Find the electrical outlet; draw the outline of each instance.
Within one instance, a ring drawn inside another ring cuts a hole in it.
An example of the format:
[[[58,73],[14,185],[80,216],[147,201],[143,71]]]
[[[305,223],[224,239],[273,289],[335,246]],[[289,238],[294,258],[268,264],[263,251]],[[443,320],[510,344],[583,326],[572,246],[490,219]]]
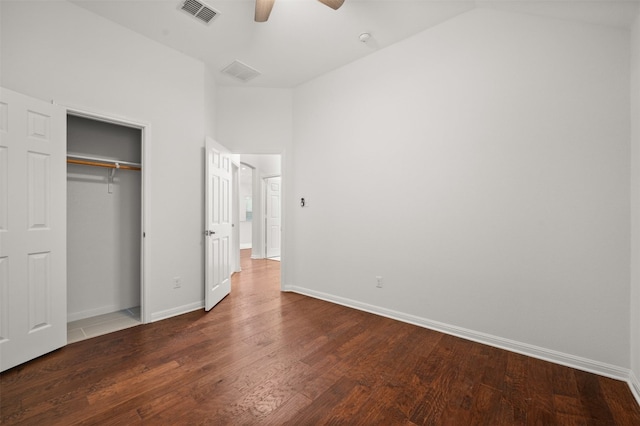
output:
[[[382,280],[382,276],[376,276],[377,283],[376,286],[378,288],[382,288],[383,286]]]
[[[177,276],[173,278],[174,282],[174,289],[181,288],[182,280],[181,282],[181,277]]]

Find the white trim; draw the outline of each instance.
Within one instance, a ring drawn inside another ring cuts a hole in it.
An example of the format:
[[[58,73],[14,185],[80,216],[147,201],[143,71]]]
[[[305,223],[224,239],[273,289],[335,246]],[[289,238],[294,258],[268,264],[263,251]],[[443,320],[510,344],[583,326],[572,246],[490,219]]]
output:
[[[142,237],[148,232],[149,216],[149,210],[147,207],[147,194],[150,193],[150,151],[149,147],[151,139],[151,125],[147,123],[123,117],[78,107],[67,104],[52,101],[53,105],[58,105],[66,109],[66,114],[98,121],[139,129],[141,132],[141,163],[142,167],[141,174],[141,244],[140,261],[141,265],[140,280],[140,321],[143,323],[151,322],[150,312],[147,308],[150,299],[148,286],[146,284],[146,278],[149,274],[147,269],[149,263],[147,258],[148,252],[146,245],[146,237]]]
[[[66,109],[67,113],[71,113],[71,115],[114,124],[141,129],[150,126],[149,123],[110,113],[96,110],[92,110],[67,103],[60,103],[53,100],[52,104],[60,106]]]
[[[239,179],[240,173],[240,161],[235,161],[236,157],[241,157],[237,154],[232,155],[232,156],[232,224],[232,239],[233,243],[232,254],[232,274],[241,271],[241,267],[240,252],[241,248],[240,237],[240,193],[240,183]]]
[[[253,172],[252,179],[252,196],[253,202],[252,206],[253,210],[252,223],[252,259],[261,259],[265,258],[265,221],[265,215],[264,210],[266,205],[264,183],[261,176],[260,170],[256,168]]]
[[[633,370],[629,371],[628,383],[632,393],[639,405],[640,405],[640,382],[635,374]]]
[[[103,306],[98,308],[90,309],[78,312],[67,314],[67,323],[72,322],[101,315],[112,313],[131,308],[131,306],[125,306],[111,305],[109,306]]]
[[[151,322],[155,322],[198,310],[204,309],[204,301],[199,301],[184,305],[159,312],[151,313]]]
[[[284,291],[294,292],[371,313],[419,326],[513,352],[596,374],[619,380],[629,381],[631,371],[621,367],[536,346],[440,322],[372,305],[349,299],[296,286],[285,286]],[[636,379],[635,384],[639,385]]]
[[[279,177],[281,177],[281,174],[267,174],[262,176],[263,181],[269,179]],[[281,162],[281,170],[282,168],[282,160]],[[279,154],[275,154],[273,155],[277,155]]]
[[[242,243],[241,242],[240,247],[241,250],[246,249],[250,249],[252,248],[252,244],[250,243]]]
[[[286,149],[283,149],[280,154],[281,166],[280,164],[281,187],[281,243],[280,247],[281,251],[280,284],[281,290],[286,287],[286,277],[288,276],[289,262],[284,262],[288,255],[286,251],[287,241],[287,204],[288,200],[287,195],[288,190],[286,180],[288,176],[287,163],[287,156]]]
[[[148,268],[150,264],[148,257],[149,253],[147,246],[147,234],[150,228],[150,211],[148,207],[149,201],[147,194],[151,194],[151,160],[150,162],[151,154],[150,144],[151,138],[151,129],[150,125],[145,125],[142,129],[142,168],[141,172],[142,182],[141,194],[142,200],[141,210],[142,216],[141,233],[142,231],[141,252],[141,308],[140,319],[142,323],[146,323],[151,322],[150,301],[150,287],[147,283],[146,277],[150,276]]]

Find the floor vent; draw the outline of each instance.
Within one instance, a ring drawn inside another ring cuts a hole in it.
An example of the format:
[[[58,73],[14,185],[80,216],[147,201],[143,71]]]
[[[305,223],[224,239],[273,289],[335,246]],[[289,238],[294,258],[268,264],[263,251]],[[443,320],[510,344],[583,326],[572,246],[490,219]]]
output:
[[[198,19],[202,22],[208,24],[220,13],[209,6],[199,1],[195,0],[185,0],[181,2],[179,8],[183,11]]]
[[[222,68],[222,73],[230,76],[243,82],[247,82],[252,79],[260,75],[260,72],[241,62],[236,60],[230,64],[223,69]]]

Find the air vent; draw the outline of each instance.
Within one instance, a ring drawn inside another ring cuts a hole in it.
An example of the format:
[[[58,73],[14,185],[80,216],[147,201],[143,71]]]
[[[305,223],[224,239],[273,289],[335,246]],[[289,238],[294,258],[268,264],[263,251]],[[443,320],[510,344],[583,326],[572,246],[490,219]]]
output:
[[[209,6],[199,1],[195,0],[184,0],[179,7],[180,9],[203,22],[203,23],[208,24],[220,13]]]
[[[222,73],[228,75],[237,79],[243,82],[247,82],[252,79],[260,75],[260,72],[241,62],[236,60],[222,70]]]

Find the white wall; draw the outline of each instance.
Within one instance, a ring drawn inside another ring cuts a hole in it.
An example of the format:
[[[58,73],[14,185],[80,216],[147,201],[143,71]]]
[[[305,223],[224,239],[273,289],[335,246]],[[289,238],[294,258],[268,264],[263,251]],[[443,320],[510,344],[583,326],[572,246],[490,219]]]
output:
[[[296,257],[286,276],[287,288],[454,331],[538,355],[620,375],[629,367],[629,245],[629,151],[629,32],[479,8],[301,86],[294,90],[294,147],[287,184],[293,201],[305,196],[309,207],[288,203],[289,239],[286,250]],[[384,288],[376,289],[376,275],[383,276]]]
[[[631,367],[633,374],[632,380],[639,398],[640,398],[640,15],[636,18],[631,35],[631,167],[632,174],[631,185],[631,268],[631,293],[630,297],[631,305]]]
[[[140,306],[140,274],[141,270],[140,253],[141,218],[141,175],[139,171],[115,170],[110,192],[108,186],[110,169],[69,164],[67,168],[67,320],[72,321],[133,307]],[[141,130],[77,117],[69,116],[67,130],[67,152],[102,158],[141,163]]]
[[[264,177],[268,177],[280,175],[281,171],[281,156],[274,154],[241,154],[241,161],[246,164],[251,165],[254,169],[254,175],[257,174],[259,179],[263,179]]]
[[[217,117],[216,108],[217,86],[214,75],[214,71],[207,66],[204,67],[204,97],[205,131],[205,135],[215,138],[217,123],[216,121]]]
[[[216,139],[222,144],[234,152],[244,154],[280,154],[291,144],[292,136],[292,89],[251,88],[227,87],[220,86],[217,90],[216,112],[217,116],[217,128]]]
[[[118,116],[150,124],[148,164],[144,164],[148,172],[146,240],[149,296],[147,306],[154,319],[202,306],[203,296],[203,154],[205,123],[203,108],[205,104],[205,69],[201,62],[158,44],[67,2],[8,2],[2,1],[0,85],[30,96]],[[182,278],[182,288],[173,290],[173,279],[176,275]]]

